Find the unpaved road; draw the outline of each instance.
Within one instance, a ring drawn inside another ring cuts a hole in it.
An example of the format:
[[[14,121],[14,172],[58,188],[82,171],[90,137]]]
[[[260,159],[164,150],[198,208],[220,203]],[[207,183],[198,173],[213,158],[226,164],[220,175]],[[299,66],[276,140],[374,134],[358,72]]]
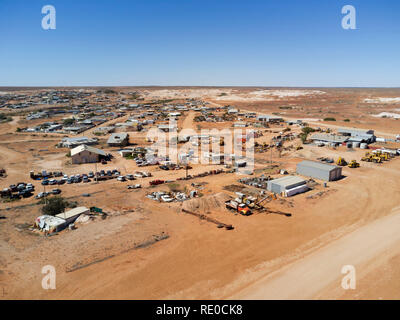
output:
[[[341,273],[342,267],[346,265],[353,265],[356,269],[357,275],[357,267],[362,266],[394,246],[400,244],[400,210],[396,207],[396,212],[390,215],[375,221],[347,235],[320,249],[306,257],[258,281],[244,289],[232,297],[234,299],[313,299],[328,286],[336,284],[340,288],[342,279],[345,275]]]

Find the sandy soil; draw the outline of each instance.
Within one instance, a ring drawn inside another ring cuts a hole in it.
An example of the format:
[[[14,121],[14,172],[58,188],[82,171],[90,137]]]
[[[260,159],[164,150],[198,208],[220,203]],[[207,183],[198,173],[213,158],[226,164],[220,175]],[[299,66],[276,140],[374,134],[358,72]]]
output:
[[[0,297],[4,299],[22,298],[27,299],[164,299],[278,298],[331,299],[395,299],[399,298],[399,236],[397,232],[400,216],[398,194],[400,190],[400,158],[382,164],[362,163],[359,169],[343,168],[344,179],[329,184],[325,189],[320,180],[314,190],[291,198],[279,198],[265,204],[269,211],[247,217],[232,214],[221,205],[220,194],[233,197],[232,186],[244,187],[237,181],[244,176],[233,174],[223,174],[178,182],[179,188],[191,190],[193,182],[201,185],[202,197],[191,203],[159,203],[144,197],[150,192],[170,189],[167,185],[152,187],[148,184],[152,178],[173,179],[185,176],[184,170],[164,171],[156,167],[138,168],[134,162],[120,157],[116,148],[107,148],[103,138],[99,146],[116,157],[106,166],[98,165],[98,169],[119,169],[125,174],[140,170],[151,171],[154,177],[137,180],[144,188],[140,190],[126,190],[126,184],[115,181],[61,186],[63,196],[81,205],[102,207],[109,215],[106,220],[97,219],[78,226],[77,230],[66,230],[50,238],[30,232],[27,228],[40,213],[41,206],[34,199],[22,199],[18,202],[0,203],[0,215],[5,216],[0,222]],[[137,88],[147,99],[188,98],[198,97],[215,105],[233,104],[241,109],[267,114],[275,113],[289,119],[307,118],[311,126],[336,128],[345,126],[377,130],[377,134],[393,138],[400,130],[396,119],[376,118],[370,115],[390,111],[397,106],[384,100],[372,103],[364,99],[397,98],[400,93],[395,89],[212,88]],[[29,182],[29,170],[61,170],[70,175],[95,170],[94,164],[71,165],[66,157],[67,149],[54,147],[62,136],[21,134],[14,131],[25,120],[15,115],[12,122],[0,124],[0,167],[6,168],[8,177],[0,178],[0,189],[20,181]],[[361,160],[363,150],[349,151],[344,148],[330,149],[304,145],[302,150],[256,154],[256,173],[267,172],[270,161],[294,174],[296,163],[304,159],[316,159],[320,156]],[[352,263],[357,269],[357,290],[344,291],[341,287],[341,266]],[[41,288],[41,268],[48,264],[55,265],[57,273],[57,289],[49,292]],[[178,122],[180,128],[212,128],[231,127],[233,123],[192,123],[197,113],[189,111]],[[235,226],[234,230],[219,229],[212,223],[181,212],[182,206],[201,212],[211,218]],[[268,142],[286,126],[272,126],[259,140]],[[221,167],[214,165],[194,165],[190,173],[199,173]],[[145,145],[145,133],[131,132],[131,142]],[[336,122],[311,120],[335,116]],[[298,139],[284,146],[301,144]],[[33,182],[40,192],[43,187],[37,182]],[[91,193],[91,198],[82,197],[82,193]],[[299,132],[300,128],[293,126],[292,131]],[[128,93],[133,88],[120,88]],[[279,213],[292,213],[290,218]]]

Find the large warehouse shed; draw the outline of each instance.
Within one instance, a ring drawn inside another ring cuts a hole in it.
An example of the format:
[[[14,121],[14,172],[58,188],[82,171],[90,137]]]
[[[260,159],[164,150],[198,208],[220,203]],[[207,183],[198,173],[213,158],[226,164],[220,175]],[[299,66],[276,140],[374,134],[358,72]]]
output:
[[[296,172],[299,174],[322,180],[329,181],[339,180],[342,175],[342,168],[337,166],[322,163],[308,160],[305,160],[297,164]]]
[[[284,177],[268,181],[267,186],[267,190],[274,193],[282,194],[282,192],[284,196],[292,196],[296,194],[304,192],[308,190],[308,187],[305,180],[299,177],[293,176],[286,176]]]

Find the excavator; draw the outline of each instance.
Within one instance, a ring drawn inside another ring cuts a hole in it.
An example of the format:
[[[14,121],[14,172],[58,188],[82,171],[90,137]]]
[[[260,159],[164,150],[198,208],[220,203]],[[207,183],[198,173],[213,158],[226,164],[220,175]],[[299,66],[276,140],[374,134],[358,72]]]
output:
[[[344,158],[340,157],[339,157],[336,163],[337,165],[342,166],[346,166],[347,164],[346,160]]]

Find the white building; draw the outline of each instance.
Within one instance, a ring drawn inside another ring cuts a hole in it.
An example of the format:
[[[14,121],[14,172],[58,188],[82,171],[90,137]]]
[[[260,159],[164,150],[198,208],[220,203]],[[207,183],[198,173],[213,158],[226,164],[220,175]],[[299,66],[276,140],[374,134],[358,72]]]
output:
[[[102,158],[107,156],[107,154],[103,151],[99,149],[85,145],[84,144],[72,149],[71,152],[72,163],[75,164],[92,163],[99,162]]]

